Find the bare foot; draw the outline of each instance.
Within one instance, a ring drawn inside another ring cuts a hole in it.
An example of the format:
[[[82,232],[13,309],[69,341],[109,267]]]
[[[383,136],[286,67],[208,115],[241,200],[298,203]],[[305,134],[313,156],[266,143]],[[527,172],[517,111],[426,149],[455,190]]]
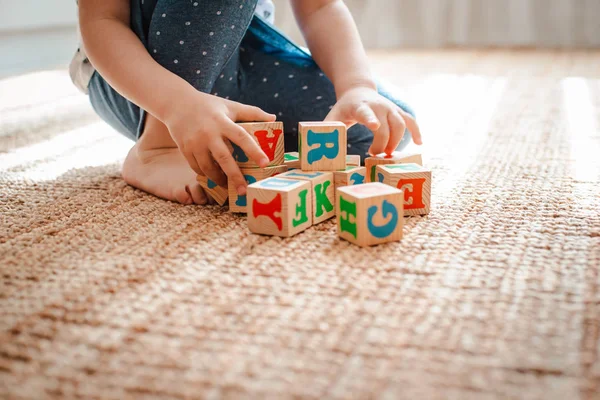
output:
[[[143,149],[138,141],[130,151],[123,164],[122,173],[123,179],[130,185],[161,198],[183,204],[197,204],[202,205],[215,202],[203,190],[196,180],[196,174],[190,167],[185,159],[176,147],[172,148]]]

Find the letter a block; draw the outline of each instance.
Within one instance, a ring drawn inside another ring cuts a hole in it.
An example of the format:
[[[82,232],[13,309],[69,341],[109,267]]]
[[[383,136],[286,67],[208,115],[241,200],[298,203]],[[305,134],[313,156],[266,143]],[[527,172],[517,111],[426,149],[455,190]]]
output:
[[[295,235],[311,226],[312,201],[311,186],[309,182],[272,177],[250,185],[247,192],[248,210],[248,225],[251,232],[261,234],[287,237]]]
[[[378,181],[404,191],[404,215],[423,215],[428,214],[430,209],[431,187],[431,181],[432,177],[431,170],[414,163],[400,164],[380,165],[376,167],[376,172]]]
[[[228,197],[228,193],[227,189],[219,186],[214,182],[205,176],[197,175],[197,180],[202,188],[221,206],[226,202]]]
[[[270,163],[266,166],[275,166],[283,164],[284,160],[284,135],[282,122],[264,122],[262,123],[239,123],[238,125],[245,129],[258,144],[268,157]],[[233,156],[240,168],[258,168],[259,166],[251,159],[244,152],[237,144],[231,142],[233,149]]]
[[[332,171],[343,170],[346,166],[347,137],[345,124],[338,122],[299,122],[299,140],[300,168],[304,171]]]
[[[287,171],[289,169],[284,165],[280,166],[270,167],[264,169],[260,168],[240,169],[247,183],[251,184],[265,179],[282,173]],[[242,213],[247,213],[247,195],[239,196],[236,189],[230,180],[228,183],[229,209],[231,212]]]
[[[332,172],[308,172],[295,170],[281,174],[280,177],[282,178],[307,181],[311,183],[312,199],[312,224],[315,225],[335,216],[335,200],[334,177]]]
[[[388,242],[401,240],[403,232],[403,196],[402,191],[380,183],[369,183],[360,185],[342,187],[338,189],[336,210],[339,236],[344,239],[361,246],[369,246]]]
[[[377,182],[376,173],[376,165],[381,165],[407,163],[415,163],[421,165],[423,165],[421,154],[409,152],[393,152],[393,154],[389,156],[383,153],[376,156],[365,158],[365,166],[367,169],[367,182]]]
[[[300,167],[299,153],[297,152],[289,152],[284,154],[284,165],[286,165],[287,166],[289,170],[295,169],[299,169]]]
[[[364,167],[349,166],[343,171],[338,171],[334,172],[334,177],[335,189],[344,186],[356,185],[365,183],[365,178],[366,168]]]

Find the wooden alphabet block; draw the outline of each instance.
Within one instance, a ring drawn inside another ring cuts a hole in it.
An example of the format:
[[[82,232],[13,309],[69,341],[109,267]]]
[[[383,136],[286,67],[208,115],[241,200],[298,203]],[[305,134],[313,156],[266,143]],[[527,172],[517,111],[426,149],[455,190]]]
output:
[[[404,191],[404,215],[421,215],[428,214],[430,210],[430,206],[432,175],[430,169],[421,166],[415,163],[409,163],[405,164],[399,164],[377,165],[376,172],[378,181]]]
[[[361,246],[369,246],[388,242],[401,240],[403,232],[403,196],[402,191],[377,182],[358,185],[341,187],[337,190],[336,213],[338,226],[337,230],[339,237]]]
[[[228,198],[228,193],[227,189],[219,186],[214,182],[205,176],[197,175],[197,180],[202,188],[220,205],[224,205]]]
[[[248,224],[250,231],[254,233],[287,237],[292,236],[310,227],[311,225],[312,203],[311,184],[305,181],[293,180],[276,177],[271,177],[248,186],[247,198],[248,204]]]
[[[366,168],[364,167],[349,166],[343,171],[338,171],[334,172],[334,179],[335,189],[343,186],[347,186],[361,184],[365,183],[365,178]]]
[[[347,140],[346,125],[341,122],[299,122],[299,144],[300,166],[303,171],[334,171],[346,169]]]
[[[361,166],[361,156],[359,155],[347,155],[346,158],[346,165],[349,166]]]
[[[299,153],[297,152],[288,152],[284,154],[284,165],[286,165],[287,166],[289,170],[295,169],[299,169],[300,167]]]
[[[268,157],[269,161],[268,166],[275,166],[283,164],[284,158],[284,134],[282,122],[257,122],[255,123],[239,123],[238,125],[245,129],[258,144]],[[242,168],[257,168],[259,167],[253,160],[249,158],[241,148],[232,142],[233,156],[237,163]]]
[[[377,180],[375,175],[376,171],[375,167],[378,165],[394,164],[407,163],[415,163],[423,166],[422,157],[420,153],[406,152],[395,152],[390,156],[383,153],[376,156],[369,157],[365,159],[365,166],[367,169],[367,182],[376,182]]]
[[[265,179],[282,173],[287,171],[288,167],[284,165],[280,166],[263,168],[258,168],[240,169],[248,185]],[[231,212],[242,213],[247,213],[247,195],[239,196],[234,185],[229,182],[228,185],[229,205],[229,209]]]
[[[281,178],[307,181],[311,183],[312,201],[312,224],[314,225],[333,217],[335,214],[335,200],[334,177],[332,172],[321,172],[317,171],[311,172],[295,170],[280,174]]]

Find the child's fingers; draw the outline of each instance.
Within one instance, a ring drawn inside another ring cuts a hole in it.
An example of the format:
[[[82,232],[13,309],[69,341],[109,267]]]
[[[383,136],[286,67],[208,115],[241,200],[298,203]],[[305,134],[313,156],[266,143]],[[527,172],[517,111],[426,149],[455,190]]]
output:
[[[240,170],[228,148],[221,138],[214,140],[210,147],[210,150],[215,160],[220,166],[225,174],[227,175],[228,179],[234,186],[239,195],[245,195],[246,191],[246,182]]]
[[[414,143],[418,145],[422,145],[422,137],[419,126],[413,116],[406,112],[400,108],[398,108],[398,111],[403,118],[405,122],[405,124],[412,136]]]
[[[184,152],[182,151],[183,156],[185,157],[188,163],[194,172],[195,172],[200,175],[203,175],[203,172],[196,159],[193,152],[189,151]]]
[[[206,176],[218,185],[222,187],[227,187],[227,178],[219,166],[214,161],[210,154],[206,154],[206,156],[202,157],[196,157],[196,159],[201,168],[204,175]]]
[[[276,120],[276,115],[268,113],[264,111],[258,107],[245,105],[237,102],[235,109],[235,114],[236,114],[234,118],[235,122],[271,122]]]
[[[385,115],[378,115],[378,119],[380,123],[379,129],[374,132],[373,142],[369,150],[369,154],[375,155],[383,153],[389,141],[390,135],[389,129],[389,125],[387,120],[387,116]]]
[[[368,104],[362,104],[354,109],[353,115],[357,122],[365,126],[369,129],[374,132],[381,128],[379,127],[383,121],[380,121],[377,116],[373,110]]]
[[[406,128],[404,120],[400,114],[393,110],[388,113],[388,120],[390,131],[390,135],[388,143],[384,151],[387,154],[392,154],[398,146],[404,135]]]
[[[194,184],[196,185],[191,185],[187,186],[188,192],[191,196],[193,200],[194,204],[200,205],[204,205],[207,204],[208,200],[207,196],[202,188],[199,184]]]
[[[345,124],[348,129],[356,123],[356,122],[352,117],[348,115],[347,109],[344,109],[344,107],[336,104],[328,114],[324,120],[325,121],[340,121]]]
[[[251,137],[245,129],[233,123],[228,123],[225,135],[229,140],[239,146],[244,152],[248,156],[262,168],[266,167],[269,163],[269,159],[256,142]]]

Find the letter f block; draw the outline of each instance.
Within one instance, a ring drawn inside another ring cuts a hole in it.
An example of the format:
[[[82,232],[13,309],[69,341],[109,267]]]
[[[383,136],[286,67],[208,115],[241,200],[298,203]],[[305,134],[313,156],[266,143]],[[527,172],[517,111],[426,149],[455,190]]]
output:
[[[346,126],[341,122],[299,122],[299,142],[300,168],[304,171],[333,171],[342,170],[346,168],[347,137]]]
[[[250,231],[254,233],[287,237],[295,235],[311,226],[312,202],[311,186],[309,182],[286,179],[278,177],[271,177],[249,185],[247,190],[248,224]]]
[[[401,190],[379,183],[368,183],[359,185],[341,187],[337,189],[336,214],[338,226],[338,234],[341,238],[363,247],[401,240],[403,232],[403,194]]]

